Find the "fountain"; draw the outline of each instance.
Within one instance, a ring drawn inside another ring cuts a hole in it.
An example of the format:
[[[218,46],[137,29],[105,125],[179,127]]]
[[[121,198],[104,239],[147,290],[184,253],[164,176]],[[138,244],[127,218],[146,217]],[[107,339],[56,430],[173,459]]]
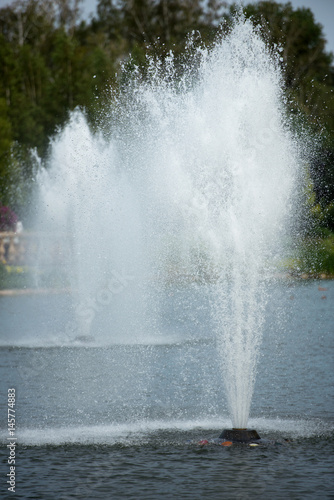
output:
[[[163,296],[161,291],[166,284],[210,283],[210,304],[225,391],[233,429],[223,431],[222,438],[241,441],[260,438],[255,431],[246,431],[254,387],[269,282],[274,279],[284,251],[282,243],[293,212],[293,196],[298,180],[299,150],[288,120],[279,64],[279,53],[270,55],[265,44],[250,22],[240,19],[227,37],[219,39],[212,49],[192,48],[182,70],[176,65],[172,54],[163,62],[150,60],[146,78],[135,68],[118,95],[111,93],[111,106],[104,113],[100,133],[92,133],[82,112],[74,112],[69,123],[53,142],[47,169],[41,171],[39,176],[41,212],[39,228],[67,235],[68,251],[63,254],[60,272],[68,277],[75,300],[73,307],[74,320],[66,332],[71,341],[110,342],[105,326],[92,329],[95,316],[103,309],[106,325],[113,325],[113,342],[151,342],[159,333],[159,318]]]

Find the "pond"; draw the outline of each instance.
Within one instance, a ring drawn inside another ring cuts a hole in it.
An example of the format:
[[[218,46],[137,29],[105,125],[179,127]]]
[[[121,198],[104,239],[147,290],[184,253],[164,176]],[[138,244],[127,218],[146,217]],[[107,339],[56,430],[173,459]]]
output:
[[[214,444],[222,429],[231,427],[215,339],[212,333],[208,303],[210,285],[189,285],[178,289],[171,286],[165,290],[164,307],[156,334],[118,336],[115,325],[106,323],[101,312],[95,316],[90,337],[71,337],[66,331],[71,309],[71,296],[66,294],[0,296],[0,368],[1,390],[1,441],[5,446],[8,442],[6,403],[8,388],[15,388],[16,450],[16,498],[53,499],[81,498],[172,499],[220,498],[239,499],[264,498],[333,498],[333,415],[333,377],[334,285],[332,281],[283,281],[270,290],[249,425],[256,429],[265,442],[256,448],[242,443],[227,447]],[[14,498],[7,488],[5,475],[9,472],[8,454],[4,451],[0,498]],[[199,445],[200,440],[209,440],[207,445]]]

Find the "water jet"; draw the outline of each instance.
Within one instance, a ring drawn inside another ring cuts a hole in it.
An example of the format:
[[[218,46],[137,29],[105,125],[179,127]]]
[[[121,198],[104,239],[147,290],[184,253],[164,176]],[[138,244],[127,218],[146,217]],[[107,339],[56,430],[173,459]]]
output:
[[[41,172],[39,178],[41,205],[39,227],[68,234],[69,249],[63,256],[60,272],[66,274],[73,292],[73,334],[69,329],[70,342],[93,338],[97,344],[153,344],[163,341],[167,334],[161,326],[168,285],[187,287],[189,283],[208,288],[208,306],[218,368],[224,382],[226,398],[216,396],[218,403],[206,405],[214,415],[228,410],[233,428],[223,432],[235,441],[258,439],[257,431],[247,430],[268,297],[268,284],[273,280],[284,251],[283,244],[291,217],[300,161],[298,146],[288,120],[279,64],[249,21],[240,20],[226,38],[217,41],[214,48],[191,51],[182,71],[171,55],[163,62],[150,61],[144,78],[138,70],[133,70],[119,94],[112,93],[112,104],[101,119],[102,127],[100,133],[92,133],[83,113],[78,111],[72,114],[70,122],[53,142],[48,168]],[[187,363],[192,357],[185,349],[177,377],[187,382]],[[209,368],[203,363],[203,388],[198,396],[198,406],[209,382]],[[155,362],[146,351],[147,362],[142,370],[150,383],[148,375]],[[129,358],[127,367],[129,373],[136,368]],[[149,405],[142,403],[143,412],[150,411]],[[227,400],[226,409],[220,403]]]

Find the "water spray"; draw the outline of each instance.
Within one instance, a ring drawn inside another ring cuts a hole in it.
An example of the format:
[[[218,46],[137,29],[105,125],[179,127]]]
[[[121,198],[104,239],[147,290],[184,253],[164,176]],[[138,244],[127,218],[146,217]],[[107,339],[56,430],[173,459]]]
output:
[[[39,179],[42,202],[40,228],[69,231],[72,251],[64,257],[64,272],[68,270],[72,288],[78,295],[77,304],[98,303],[97,298],[103,301],[106,327],[94,332],[94,336],[117,336],[132,339],[157,331],[161,312],[159,301],[165,284],[174,280],[174,276],[209,277],[211,314],[232,428],[222,432],[224,438],[243,442],[260,438],[256,431],[247,429],[263,327],[268,281],[275,269],[276,262],[281,256],[286,225],[291,214],[291,199],[296,190],[296,174],[299,165],[298,150],[286,116],[281,72],[274,56],[269,54],[266,45],[248,20],[237,22],[229,35],[209,50],[201,48],[194,56],[191,52],[182,72],[171,56],[163,62],[150,61],[145,78],[135,73],[129,75],[130,86],[113,99],[109,109],[105,110],[103,132],[93,135],[82,112],[75,112],[67,126],[52,144],[49,168]],[[121,293],[111,293],[108,286],[114,271],[134,278]],[[94,331],[94,317],[87,328]]]

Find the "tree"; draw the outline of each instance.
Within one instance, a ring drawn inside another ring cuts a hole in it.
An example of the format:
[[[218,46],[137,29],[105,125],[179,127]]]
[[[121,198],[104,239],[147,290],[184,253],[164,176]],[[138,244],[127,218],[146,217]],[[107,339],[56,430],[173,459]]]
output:
[[[301,109],[319,130],[324,126],[330,131],[334,129],[334,96],[332,95],[334,82],[333,55],[325,51],[326,41],[321,24],[315,22],[313,12],[308,8],[293,9],[291,3],[281,4],[270,1],[262,1],[255,5],[250,4],[245,7],[245,13],[247,17],[251,17],[255,24],[262,24],[265,35],[270,45],[276,44],[282,47],[282,60],[286,86],[291,98],[296,102],[296,109]]]
[[[232,22],[232,9],[228,14],[226,2],[219,0],[99,0],[96,17],[88,24],[80,20],[80,0],[18,0],[10,6],[0,10],[0,182],[0,201],[8,205],[10,198],[20,207],[29,195],[34,161],[31,151],[35,147],[42,158],[47,154],[50,137],[65,123],[71,110],[78,106],[85,109],[92,122],[98,115],[98,107],[108,98],[107,87],[121,85],[124,79],[114,76],[121,66],[142,66],[144,73],[147,62],[147,54],[164,58],[173,49],[176,68],[181,70],[189,33],[200,33],[194,43],[210,45],[220,30],[219,23],[226,19],[225,28]],[[263,1],[245,6],[245,15],[261,26],[269,45],[281,45],[282,68],[284,72],[290,110],[303,113],[315,134],[321,134],[327,139],[310,168],[317,201],[325,211],[333,200],[334,188],[333,160],[334,156],[334,71],[331,65],[333,57],[325,51],[325,40],[321,26],[316,23],[310,9],[293,9],[291,4],[282,4],[271,1]],[[26,186],[26,195],[22,195]]]
[[[218,22],[226,3],[218,0],[211,0],[207,2],[200,0],[100,0],[97,9],[97,18],[92,22],[93,29],[106,32],[111,42],[119,39],[126,40],[127,44],[124,48],[123,56],[125,56],[135,48],[137,52],[140,50],[145,53],[148,49],[161,55],[168,53],[171,48],[176,55],[184,50],[188,34],[195,30],[201,31],[204,39],[213,39],[218,27]]]
[[[96,46],[85,24],[79,22],[78,1],[60,0],[56,3],[49,0],[28,0],[15,2],[11,7],[0,9],[0,122],[1,129],[0,144],[0,201],[17,209],[19,213],[25,212],[23,206],[29,196],[32,186],[34,160],[31,152],[35,147],[42,158],[46,154],[50,138],[67,119],[71,110],[78,106],[91,108],[97,81],[101,88],[105,85],[109,77],[107,71],[110,67],[105,52]]]
[[[311,10],[307,8],[299,8],[294,10],[290,2],[284,4],[271,1],[261,1],[255,4],[249,4],[245,6],[244,11],[246,17],[251,18],[253,23],[261,28],[269,47],[281,47],[281,60],[289,105],[289,112],[293,111],[298,114],[302,113],[316,144],[311,162],[310,171],[315,194],[314,202],[322,211],[321,219],[334,231],[334,218],[326,215],[333,212],[334,192],[334,81],[333,55],[326,52],[325,47],[326,42],[321,25],[315,22],[314,16]],[[227,18],[228,22],[232,23],[232,14],[238,6],[233,5]]]

